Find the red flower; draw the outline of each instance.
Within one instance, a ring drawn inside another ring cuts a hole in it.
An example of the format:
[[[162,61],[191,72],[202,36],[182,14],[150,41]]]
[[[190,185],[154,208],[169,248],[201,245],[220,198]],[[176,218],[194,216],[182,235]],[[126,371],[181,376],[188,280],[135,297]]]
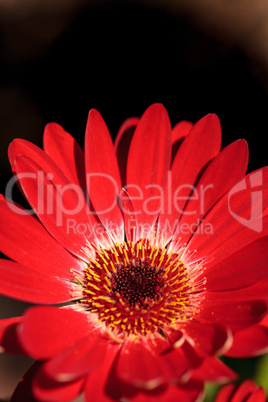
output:
[[[223,381],[235,379],[235,374],[215,357],[227,351],[250,355],[268,346],[267,331],[261,331],[267,310],[268,287],[267,256],[268,169],[264,168],[245,176],[248,158],[246,141],[235,141],[220,152],[221,134],[220,124],[215,114],[208,115],[193,125],[183,121],[171,129],[167,112],[162,105],[156,104],[148,108],[140,119],[128,119],[120,129],[114,146],[102,117],[95,109],[90,111],[86,128],[85,155],[71,136],[56,124],[47,125],[44,135],[44,151],[24,140],[15,140],[8,149],[11,165],[19,185],[38,218],[2,197],[0,201],[1,251],[14,261],[0,260],[0,291],[3,295],[34,303],[66,306],[37,306],[27,309],[23,316],[2,321],[0,325],[1,345],[6,352],[26,353],[38,361],[25,376],[15,392],[12,401],[32,400],[29,382],[36,399],[42,401],[68,401],[84,391],[86,401],[105,401],[126,399],[135,401],[174,400],[192,401],[201,396],[203,381]],[[253,347],[247,341],[250,331],[260,331],[259,344]],[[10,182],[6,189],[11,193],[12,187]]]
[[[223,387],[218,394],[215,402],[242,402],[246,401],[251,402],[266,402],[266,397],[264,389],[261,387],[257,387],[255,383],[251,380],[246,380],[236,389],[235,384],[229,384]]]

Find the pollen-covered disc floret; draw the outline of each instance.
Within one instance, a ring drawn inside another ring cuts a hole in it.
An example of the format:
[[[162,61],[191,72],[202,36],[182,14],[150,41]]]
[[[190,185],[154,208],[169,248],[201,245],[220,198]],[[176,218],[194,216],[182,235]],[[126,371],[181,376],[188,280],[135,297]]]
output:
[[[150,244],[148,240],[142,239],[136,243],[128,242],[116,244],[112,247],[96,251],[95,259],[91,260],[84,272],[84,298],[82,302],[87,311],[91,312],[96,323],[122,338],[134,335],[147,336],[166,333],[172,328],[179,328],[180,321],[193,318],[198,311],[201,298],[200,294],[204,289],[204,281],[201,277],[202,269],[199,264],[189,265],[182,259],[183,251],[176,253],[168,252],[166,248],[160,248]]]

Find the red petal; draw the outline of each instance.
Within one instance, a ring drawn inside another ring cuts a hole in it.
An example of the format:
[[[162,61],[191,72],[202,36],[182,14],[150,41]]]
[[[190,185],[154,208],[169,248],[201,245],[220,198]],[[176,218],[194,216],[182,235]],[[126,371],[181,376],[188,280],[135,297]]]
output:
[[[22,317],[13,317],[15,318],[11,318],[0,320],[0,351],[2,351],[6,353],[10,353],[20,355],[24,355],[25,353],[23,349],[22,349],[18,339],[17,332],[17,326],[21,321]]]
[[[248,397],[247,402],[267,402],[266,395],[264,388],[260,387],[260,388],[256,390],[253,394]]]
[[[268,235],[268,216],[261,218],[262,222],[263,230],[259,233],[245,226],[241,227],[238,231],[232,234],[218,245],[216,249],[209,254],[204,261],[204,265],[216,264],[227,258],[229,256],[235,253],[244,247],[257,240],[263,237]]]
[[[56,123],[51,123],[46,125],[43,138],[44,151],[54,160],[70,182],[71,183],[82,187],[85,195],[87,193],[86,186],[85,175],[84,154],[81,148],[77,143],[74,138],[59,125]]]
[[[248,397],[257,390],[257,387],[253,380],[245,380],[237,389],[234,394],[232,398],[232,402],[242,402],[246,400],[247,400]]]
[[[94,208],[99,218],[105,227],[110,231],[114,230],[120,241],[123,241],[123,223],[122,214],[117,203],[117,198],[121,189],[121,179],[113,143],[106,125],[100,114],[97,110],[92,109],[89,113],[86,130],[85,143],[85,157],[88,192]]]
[[[203,362],[198,368],[194,370],[192,374],[192,378],[198,381],[205,382],[212,382],[223,383],[236,380],[237,378],[237,374],[221,361],[213,357],[209,357],[203,361]]]
[[[124,218],[124,227],[125,233],[127,240],[135,242],[136,240],[140,238],[140,230],[139,228],[137,214],[135,213],[134,206],[130,197],[126,190],[122,188],[121,194],[119,200],[120,205],[122,212],[123,210]]]
[[[60,177],[53,176],[54,178],[50,180],[40,166],[25,156],[18,156],[15,162],[17,173],[20,178],[20,184],[30,204],[34,209],[40,220],[53,237],[61,244],[70,251],[81,258],[85,259],[85,252],[81,249],[88,244],[88,237],[92,236],[92,228],[87,215],[84,209],[84,204],[85,200],[82,197],[81,193],[77,192],[75,188],[62,177],[62,182]],[[82,229],[78,224],[84,225]]]
[[[153,389],[160,385],[164,380],[164,376],[156,356],[155,356],[150,349],[149,351],[143,343],[126,342],[123,346],[119,356],[116,368],[116,374],[121,381],[128,383],[138,388],[145,389]]]
[[[1,228],[0,237],[0,249],[5,255],[21,264],[46,274],[72,280],[73,276],[70,271],[71,268],[79,271],[81,268],[77,260],[52,238],[39,222],[25,210],[0,198],[0,224]]]
[[[266,354],[268,350],[268,327],[263,325],[261,323],[242,330],[235,333],[233,337],[233,342],[229,350],[224,355],[237,358],[244,358]]]
[[[32,384],[33,378],[34,378],[42,363],[40,362],[35,362],[25,374],[20,381],[15,390],[10,401],[11,402],[38,402],[38,400],[33,396],[32,389]]]
[[[193,127],[193,123],[188,121],[186,121],[184,120],[177,123],[172,129],[171,137],[172,141],[172,146],[176,145],[176,142],[181,140],[185,138]]]
[[[153,389],[164,383],[178,381],[182,381],[184,375],[188,373],[192,366],[196,364],[196,356],[192,348],[177,348],[169,347],[169,349],[159,354],[157,352],[162,348],[157,346],[150,348],[149,343],[147,346],[141,343],[134,343],[129,342],[124,345],[118,359],[116,367],[116,372],[117,376],[120,380],[137,388],[147,390]],[[198,359],[198,364],[200,363]]]
[[[228,300],[232,303],[236,303],[238,304],[243,301],[254,301],[258,300],[268,302],[268,282],[267,278],[266,278],[250,286],[239,289],[232,290],[228,291]],[[214,297],[217,304],[224,303],[226,302],[226,297],[227,291],[218,291],[216,292],[207,292],[206,297],[212,300],[212,303],[214,303]]]
[[[179,231],[180,241],[183,244],[188,242],[193,233],[193,229],[214,205],[231,187],[243,178],[246,172],[248,160],[248,150],[247,143],[243,140],[238,140],[228,146],[216,156],[208,166],[196,187],[193,194],[190,198],[179,224],[181,228],[188,227],[188,231],[182,230]]]
[[[93,371],[89,375],[85,387],[85,398],[86,402],[98,401],[105,402],[110,402],[114,400],[119,400],[119,398],[113,399],[112,395],[116,394],[117,396],[121,395],[119,388],[119,384],[115,377],[113,372],[114,368],[113,368],[116,357],[118,353],[118,346],[114,346],[110,345],[109,349],[107,351],[106,355],[99,366]]]
[[[206,287],[206,291],[216,291],[236,289],[249,286],[263,279],[268,278],[267,264],[268,256],[268,236],[263,238],[259,239],[247,246],[215,265],[212,263],[206,265],[206,276],[207,280]]]
[[[32,303],[51,304],[56,304],[66,302],[74,299],[73,292],[73,285],[60,279],[53,278],[47,275],[11,261],[0,259],[0,274],[1,278],[0,285],[0,292],[2,295]]]
[[[71,382],[59,383],[53,380],[46,376],[42,366],[33,380],[32,387],[34,396],[40,401],[49,402],[65,402],[73,400],[75,398],[82,392],[85,379],[83,378]]]
[[[202,171],[211,160],[219,153],[221,145],[221,130],[219,121],[216,115],[210,114],[198,121],[193,127],[181,145],[172,165],[171,172],[171,182],[168,183],[164,193],[166,198],[164,208],[164,212],[160,216],[160,228],[163,228],[165,232],[169,232],[167,225],[169,224],[171,228],[171,234],[176,228],[172,227],[180,217],[185,207],[188,198],[199,179]],[[171,202],[170,201],[169,197],[172,197]]]
[[[214,355],[222,353],[225,348],[230,346],[231,338],[230,334],[225,327],[218,325],[213,325],[200,323],[198,322],[190,321],[182,325],[182,330],[184,330],[186,337],[192,339],[195,349],[202,355]]]
[[[50,360],[45,364],[44,369],[48,376],[60,382],[72,381],[94,370],[102,361],[106,353],[107,346],[107,342],[102,341],[98,335],[93,334],[90,336],[88,335],[77,342],[74,346],[69,348],[61,354]]]
[[[188,247],[192,250],[198,250],[199,257],[206,257],[221,244],[233,234],[245,226],[249,228],[256,233],[262,232],[263,228],[261,217],[264,210],[268,203],[268,166],[249,174],[246,178],[239,182],[226,194],[220,200],[207,215],[190,242]],[[204,230],[208,226],[213,230],[208,232]],[[237,248],[234,242],[234,250]]]
[[[140,119],[135,117],[128,119],[123,123],[119,129],[117,136],[116,136],[114,145],[116,154],[121,175],[122,186],[125,186],[126,182],[126,170],[128,154],[129,149],[132,138],[137,125],[138,125]]]
[[[23,346],[30,356],[41,360],[50,358],[62,352],[67,348],[69,348],[77,342],[87,333],[89,337],[92,330],[89,323],[87,314],[75,311],[69,308],[43,307],[32,307],[27,310],[25,314],[22,322],[18,329],[19,329],[19,337]]]
[[[235,389],[235,385],[233,384],[229,384],[221,388],[216,397],[215,402],[230,402],[231,400],[231,398]]]
[[[166,181],[168,170],[170,166],[171,150],[171,128],[169,118],[166,109],[160,104],[153,104],[144,113],[136,129],[130,146],[127,164],[127,190],[131,198],[138,217],[139,224],[144,226],[147,233],[154,223],[159,212],[164,185]]]
[[[161,401],[168,402],[182,401],[191,402],[195,402],[203,400],[202,396],[203,392],[203,384],[191,380],[184,384],[176,385],[172,385],[172,384],[167,387],[159,387],[161,388],[156,390],[150,391],[145,391],[136,393],[131,399],[131,401],[136,402],[157,402]],[[127,396],[126,394],[126,398],[128,401]]]
[[[251,301],[236,299],[235,294],[237,291],[228,291],[224,292],[206,292],[204,300],[202,300],[202,306],[196,318],[201,322],[214,323],[225,325],[232,330],[238,330],[251,325],[261,320],[265,315],[267,311],[267,306],[265,302],[259,301]]]
[[[192,123],[188,121],[181,121],[175,125],[172,129],[171,137],[172,147],[172,163],[174,159],[178,150],[182,143],[182,142],[193,126],[193,123]]]
[[[179,347],[178,348],[174,348],[170,348],[170,350],[161,354],[155,363],[159,365],[162,372],[163,372],[163,376],[166,382],[170,383],[175,382],[185,381],[185,376],[187,379],[189,372],[192,368],[195,362],[191,360],[192,355],[188,355],[183,349]]]

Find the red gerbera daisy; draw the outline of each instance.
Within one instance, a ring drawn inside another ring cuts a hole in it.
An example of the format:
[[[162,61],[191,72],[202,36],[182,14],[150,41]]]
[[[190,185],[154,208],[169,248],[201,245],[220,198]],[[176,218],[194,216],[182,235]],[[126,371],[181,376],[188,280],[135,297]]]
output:
[[[245,140],[238,140],[221,151],[221,130],[218,118],[211,113],[193,125],[183,121],[172,129],[167,112],[161,104],[155,104],[148,108],[140,119],[129,119],[121,127],[114,145],[102,117],[95,109],[90,111],[86,128],[85,155],[72,137],[57,124],[47,125],[44,135],[44,151],[29,142],[17,139],[9,147],[9,157],[16,180],[7,186],[7,192],[11,193],[14,182],[18,183],[37,217],[3,197],[0,201],[1,251],[14,261],[0,260],[0,291],[3,295],[34,303],[60,306],[37,306],[27,309],[23,316],[2,321],[0,328],[2,348],[7,352],[22,352],[38,360],[19,385],[11,400],[68,401],[84,391],[86,401],[131,400],[135,401],[174,400],[193,401],[201,396],[203,381],[221,381],[234,379],[236,375],[215,357],[229,350],[236,354],[256,354],[268,346],[267,332],[261,330],[267,310],[268,273],[266,267],[267,255],[268,169],[264,168],[245,176],[249,156]],[[254,348],[247,341],[250,331],[261,333]]]

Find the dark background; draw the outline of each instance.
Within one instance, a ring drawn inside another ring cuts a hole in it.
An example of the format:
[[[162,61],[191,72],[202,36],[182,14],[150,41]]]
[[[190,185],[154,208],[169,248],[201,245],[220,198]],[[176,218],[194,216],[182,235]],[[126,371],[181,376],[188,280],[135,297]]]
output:
[[[0,139],[1,193],[5,192],[5,186],[11,175],[6,154],[9,141],[16,137],[25,138],[41,146],[44,124],[55,120],[75,136],[82,147],[88,110],[93,107],[100,111],[114,137],[122,121],[131,116],[140,116],[151,103],[162,102],[167,108],[173,125],[180,120],[189,120],[195,122],[204,115],[211,112],[218,114],[222,124],[224,146],[239,138],[244,138],[249,142],[250,154],[249,172],[267,164],[266,141],[268,130],[267,113],[268,100],[266,80],[266,70],[261,57],[257,57],[238,41],[233,33],[229,36],[227,20],[225,27],[217,30],[217,21],[211,26],[199,15],[178,7],[163,7],[160,1],[154,6],[140,2],[109,1],[96,3],[79,0],[66,2],[66,6],[55,8],[37,7],[11,8],[0,1],[0,66]],[[1,298],[1,317],[19,314],[26,305]],[[0,366],[1,374],[9,372],[20,376],[20,363],[4,361]],[[14,386],[11,378],[10,389]]]

